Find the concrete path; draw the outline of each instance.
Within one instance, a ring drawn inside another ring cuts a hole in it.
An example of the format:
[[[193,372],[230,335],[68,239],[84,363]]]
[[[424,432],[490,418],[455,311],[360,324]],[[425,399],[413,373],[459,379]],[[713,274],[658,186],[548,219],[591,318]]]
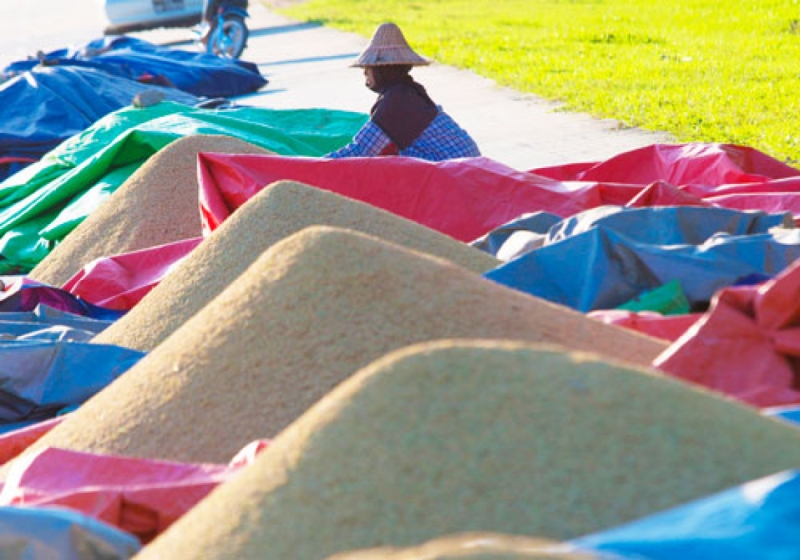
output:
[[[412,73],[428,90],[432,98],[473,135],[484,155],[520,170],[567,163],[603,160],[622,152],[651,144],[671,141],[670,135],[623,128],[613,121],[593,119],[587,115],[561,112],[558,105],[505,88],[474,73],[435,63],[427,67],[416,68]],[[362,71],[348,66],[367,43],[367,39],[316,25],[297,22],[280,16],[257,2],[251,2],[251,38],[243,59],[257,64],[270,83],[261,91],[238,99],[238,103],[273,108],[297,108],[318,107],[367,112],[374,101],[376,95],[364,87]],[[39,10],[38,43],[52,49],[66,44],[53,45],[54,41],[68,38],[71,32],[76,42],[90,40],[103,34],[98,11],[99,0],[70,0],[67,10],[63,0],[5,0],[13,3],[16,18],[29,24],[37,18],[30,14],[30,10]],[[188,50],[195,49],[190,29],[162,29],[133,34],[149,41]],[[414,29],[404,29],[407,38],[414,47]],[[65,28],[53,13],[64,12]],[[18,24],[13,31],[24,38],[24,32]],[[32,44],[35,37],[28,36],[25,46]],[[8,59],[7,48],[2,51],[3,59]],[[77,18],[83,9],[84,18]]]

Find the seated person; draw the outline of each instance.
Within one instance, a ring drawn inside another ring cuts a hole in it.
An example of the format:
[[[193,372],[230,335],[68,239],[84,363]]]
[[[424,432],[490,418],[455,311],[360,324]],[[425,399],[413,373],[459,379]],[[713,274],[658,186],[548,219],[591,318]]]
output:
[[[431,100],[424,87],[409,76],[412,66],[426,65],[430,63],[411,49],[399,28],[394,23],[384,23],[377,28],[369,44],[352,65],[364,68],[365,86],[380,95],[370,111],[370,119],[356,135],[351,143],[327,155],[328,158],[358,157],[385,155],[399,155],[437,161],[455,158],[480,156],[480,152],[474,140],[453,119]]]

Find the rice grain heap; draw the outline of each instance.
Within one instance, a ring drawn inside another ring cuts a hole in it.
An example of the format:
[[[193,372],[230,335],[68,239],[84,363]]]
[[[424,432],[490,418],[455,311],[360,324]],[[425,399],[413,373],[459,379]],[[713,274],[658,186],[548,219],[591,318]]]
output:
[[[232,137],[217,135],[191,135],[177,139],[153,155],[140,167],[103,203],[73,231],[46,257],[28,275],[37,281],[60,287],[76,273],[95,259],[134,251],[202,235],[199,206],[199,191],[197,179],[197,155],[202,152],[268,154],[272,152]]]
[[[263,189],[234,213],[185,260],[125,317],[104,331],[94,342],[128,347],[147,351],[151,350],[222,291],[266,250],[277,242],[310,225],[327,225],[360,231],[411,248],[445,258],[472,270],[482,273],[498,265],[499,261],[488,254],[426,227],[368,204],[296,182],[280,181]]]
[[[406,548],[392,548],[386,547],[338,553],[331,556],[327,560],[457,560],[511,560],[515,559],[538,560],[602,560],[604,556],[582,551],[576,551],[574,546],[559,542],[522,536],[487,533],[467,533],[456,535],[450,535],[438,538],[420,545]]]
[[[800,431],[744,405],[671,378],[588,354],[524,343],[462,340],[421,344],[388,354],[350,377],[280,434],[253,464],[219,487],[146,548],[140,558],[223,559],[319,559],[340,552],[376,547],[408,547],[444,535],[475,531],[534,536],[563,542],[800,465]]]
[[[664,347],[663,342],[586,318],[581,314],[509,289],[446,261],[350,230],[317,226],[295,233],[267,250],[232,284],[122,376],[99,393],[31,448],[46,445],[83,451],[192,462],[226,462],[249,441],[273,437],[352,373],[388,352],[413,343],[444,338],[488,338],[544,341],[599,351],[624,349],[629,359],[648,364]]]

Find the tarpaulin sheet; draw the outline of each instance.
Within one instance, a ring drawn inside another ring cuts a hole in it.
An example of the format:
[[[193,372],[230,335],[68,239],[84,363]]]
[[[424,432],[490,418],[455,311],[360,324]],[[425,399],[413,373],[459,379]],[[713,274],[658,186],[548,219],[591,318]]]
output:
[[[69,341],[7,340],[0,342],[0,385],[4,389],[0,393],[0,424],[51,418],[65,407],[83,403],[137,363],[146,353],[118,346]]]
[[[783,405],[779,406],[763,408],[761,411],[764,415],[783,420],[795,425],[800,425],[800,405]]]
[[[106,115],[131,104],[135,95],[147,89],[161,91],[168,100],[190,105],[197,103],[200,98],[173,88],[147,85],[125,78],[111,75],[91,68],[54,66],[37,66],[0,85],[0,158],[6,157],[18,159],[25,158],[30,163],[39,159],[62,142],[84,130]],[[8,173],[0,173],[0,180],[7,178]],[[14,170],[9,166],[8,171]]]
[[[683,205],[717,206],[739,210],[758,209],[768,212],[791,212],[796,220],[800,219],[800,170],[749,147],[729,144],[707,143],[689,143],[685,144],[656,144],[620,154],[605,161],[534,169],[533,173],[567,182],[578,181],[601,181],[640,187],[640,193],[623,204],[631,206]]]
[[[618,206],[599,206],[579,213],[565,219],[559,219],[551,213],[537,213],[506,223],[485,235],[472,245],[496,256],[519,256],[525,252],[516,239],[524,231],[530,231],[532,235],[527,239],[539,238],[539,244],[547,245],[599,226],[611,229],[639,242],[660,245],[690,244],[695,245],[701,244],[716,234],[724,232],[733,235],[747,235],[755,233],[763,233],[776,226],[795,227],[790,213],[784,212],[770,214],[760,211],[742,211],[712,207],[685,207],[681,206],[629,208]],[[505,247],[508,242],[513,243],[513,248]]]
[[[123,315],[126,311],[105,308],[92,304],[71,293],[66,290],[40,283],[25,276],[15,276],[13,281],[6,285],[4,290],[0,291],[0,322],[4,313],[33,311],[41,306],[102,321],[114,321]]]
[[[0,465],[3,465],[19,455],[51,430],[69,416],[67,413],[50,419],[33,422],[23,427],[0,434]]]
[[[588,317],[608,324],[612,324],[642,333],[651,336],[674,342],[702,317],[702,313],[697,312],[680,315],[664,315],[651,311],[636,312],[614,309],[612,310],[600,310],[589,312]]]
[[[0,495],[0,505],[51,506],[67,507],[115,526],[138,537],[143,543],[149,542],[201,500],[220,483],[229,479],[239,468],[226,465],[181,463],[96,454],[48,447],[26,454],[13,462]]]
[[[33,157],[11,156],[7,156],[3,157],[0,157],[0,181],[24,168],[37,160],[41,156]]]
[[[800,538],[798,534],[798,520],[800,516],[800,472],[787,470],[708,497],[613,528],[575,539],[571,543],[584,549],[615,553],[627,558],[655,560],[695,559],[712,560],[786,560],[800,558]]]
[[[625,152],[602,162],[597,162],[533,169],[534,173],[566,181],[603,181],[645,185],[658,181],[665,181],[674,185],[694,185],[706,187],[731,183],[762,182],[766,180],[800,176],[800,171],[750,147],[729,144],[709,143],[688,143],[684,144],[656,144]]]
[[[767,232],[748,235],[731,235],[721,231],[699,244],[655,244],[651,242],[670,239],[669,220],[661,227],[656,223],[659,213],[651,213],[654,224],[632,234],[619,232],[604,225],[599,225],[536,249],[485,273],[485,277],[507,286],[583,312],[615,308],[642,293],[662,286],[672,281],[678,281],[694,311],[705,309],[716,291],[724,287],[751,281],[754,276],[762,279],[779,273],[800,256],[800,230],[779,228]],[[703,234],[701,223],[696,226]]]
[[[18,274],[27,272],[47,256],[54,246],[109,196],[150,156],[177,138],[194,134],[215,134],[233,136],[277,153],[296,155],[321,155],[350,140],[367,119],[365,114],[317,109],[278,110],[246,107],[213,110],[196,108],[170,102],[163,102],[147,108],[128,107],[110,114],[82,133],[66,141],[39,161],[0,183],[0,274]]]
[[[141,548],[139,541],[133,536],[114,527],[85,515],[64,508],[52,507],[0,507],[0,545],[4,557],[13,560],[127,560],[136,554]]]
[[[790,267],[774,278],[760,285],[727,288],[715,294],[710,310],[685,335],[654,360],[653,365],[667,374],[726,394],[758,407],[765,407],[800,403],[800,311],[800,262],[794,262]]]
[[[240,469],[251,464],[270,443],[266,440],[257,440],[248,444],[237,453],[227,465],[200,463],[186,463],[126,457],[46,447],[18,458],[9,469],[0,496],[0,505],[49,506],[67,507],[113,525],[136,536],[145,544],[161,533],[202,499],[219,484],[228,480]]]
[[[112,76],[141,82],[166,84],[196,96],[211,97],[230,97],[255,92],[268,83],[261,74],[256,64],[242,60],[225,58],[202,52],[190,52],[151,43],[141,39],[123,35],[102,37],[79,46],[55,50],[44,54],[42,63],[52,66],[70,66],[82,68],[92,68]],[[5,68],[3,73],[7,75],[25,71],[41,63],[38,58],[13,62]]]
[[[199,158],[199,175],[201,195],[201,209],[205,231],[213,231],[236,209],[267,185],[279,180],[293,180],[373,205],[416,222],[465,242],[470,241],[524,213],[544,210],[563,216],[572,215],[589,205],[594,206],[602,202],[600,193],[595,185],[574,185],[570,188],[556,181],[520,172],[487,158],[469,158],[436,162],[404,157],[325,159],[236,154],[201,154]]]
[[[618,309],[632,311],[654,311],[666,315],[686,314],[690,312],[690,307],[688,302],[678,281],[673,280],[661,286],[649,291],[642,293],[631,300],[619,306]]]
[[[684,144],[680,145],[656,145],[619,156],[621,163],[597,164],[589,179],[561,180],[533,172],[520,172],[486,158],[470,158],[440,162],[426,162],[404,157],[321,159],[234,155],[204,159],[201,168],[201,202],[207,229],[212,231],[234,210],[266,185],[281,179],[294,180],[365,202],[418,222],[463,241],[473,241],[495,228],[529,213],[548,212],[564,218],[600,205],[692,205],[789,212],[795,218],[800,216],[800,196],[787,190],[785,182],[800,180],[800,172],[751,149],[719,144]],[[703,184],[666,185],[664,178],[671,180],[709,181]],[[725,183],[733,180],[753,180],[752,189],[740,184],[728,189]],[[639,173],[621,173],[627,166],[635,166]],[[552,169],[547,170],[555,177],[561,176]],[[647,200],[637,198],[649,192]],[[659,181],[662,188],[653,190]]]
[[[107,309],[128,310],[132,308],[159,283],[161,279],[195,248],[202,242],[203,237],[180,241],[122,254],[97,259],[85,266],[63,285],[62,289],[87,301]]]
[[[55,327],[64,327],[76,332],[87,333],[89,338],[101,332],[111,325],[115,319],[98,319],[84,316],[59,309],[43,304],[39,304],[29,311],[3,311],[0,315],[0,336],[7,338],[28,335],[40,330]]]
[[[490,254],[502,261],[508,261],[543,245],[547,237],[550,228],[559,223],[563,218],[548,212],[534,212],[522,215],[493,229],[470,243],[474,247]]]

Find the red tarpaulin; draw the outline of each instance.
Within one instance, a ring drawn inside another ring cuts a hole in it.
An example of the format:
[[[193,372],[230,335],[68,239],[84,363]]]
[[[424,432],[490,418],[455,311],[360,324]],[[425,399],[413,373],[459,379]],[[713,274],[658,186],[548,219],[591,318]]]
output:
[[[742,183],[761,182],[766,180],[800,176],[800,171],[752,148],[729,144],[707,143],[689,143],[685,144],[657,144],[625,152],[602,162],[570,165],[536,169],[531,172],[561,180],[582,181],[604,181],[645,185],[657,181],[664,181],[677,185],[718,185],[730,183]]]
[[[645,334],[670,341],[675,341],[681,336],[697,321],[703,316],[699,313],[692,313],[681,315],[663,315],[657,312],[647,311],[635,312],[615,309],[613,310],[600,310],[588,312],[587,316],[605,323],[621,326]]]
[[[97,259],[87,265],[64,284],[63,289],[95,305],[110,309],[121,310],[129,310],[157,285],[165,274],[175,266],[201,242],[203,238],[193,238],[133,252]]]
[[[198,161],[202,218],[206,231],[212,231],[235,210],[266,186],[280,180],[293,180],[370,204],[429,227],[462,241],[469,242],[498,226],[532,209],[545,209],[565,218],[585,208],[609,203],[599,185],[587,183],[564,184],[532,174],[517,171],[486,158],[472,158],[439,162],[431,162],[405,157],[326,159],[261,155],[227,154],[200,154]],[[637,194],[635,189],[626,195],[613,193],[615,199],[626,200]]]
[[[796,262],[778,276],[758,286],[732,287],[721,290],[715,295],[708,313],[654,361],[653,366],[671,375],[724,393],[758,407],[764,407],[800,403],[799,377],[800,369],[800,262]]]
[[[800,217],[799,171],[750,148],[717,144],[684,144],[680,145],[656,145],[622,154],[605,162],[519,172],[486,158],[471,158],[441,162],[431,162],[401,157],[327,159],[260,155],[228,154],[200,154],[199,159],[200,204],[205,231],[212,231],[233,211],[266,186],[278,180],[293,180],[371,204],[466,242],[472,241],[524,213],[547,211],[563,218],[600,205],[712,205],[741,210],[785,211]]]
[[[36,441],[42,437],[65,419],[68,415],[63,415],[52,419],[44,421],[12,431],[0,435],[0,465],[4,464],[16,457]]]
[[[69,508],[110,524],[137,536],[144,543],[149,542],[195,505],[220,483],[226,481],[242,467],[250,464],[257,454],[268,445],[265,441],[256,441],[244,448],[229,465],[180,463],[95,454],[48,447],[17,459],[9,470],[5,485],[0,493],[0,506],[60,506]]]

